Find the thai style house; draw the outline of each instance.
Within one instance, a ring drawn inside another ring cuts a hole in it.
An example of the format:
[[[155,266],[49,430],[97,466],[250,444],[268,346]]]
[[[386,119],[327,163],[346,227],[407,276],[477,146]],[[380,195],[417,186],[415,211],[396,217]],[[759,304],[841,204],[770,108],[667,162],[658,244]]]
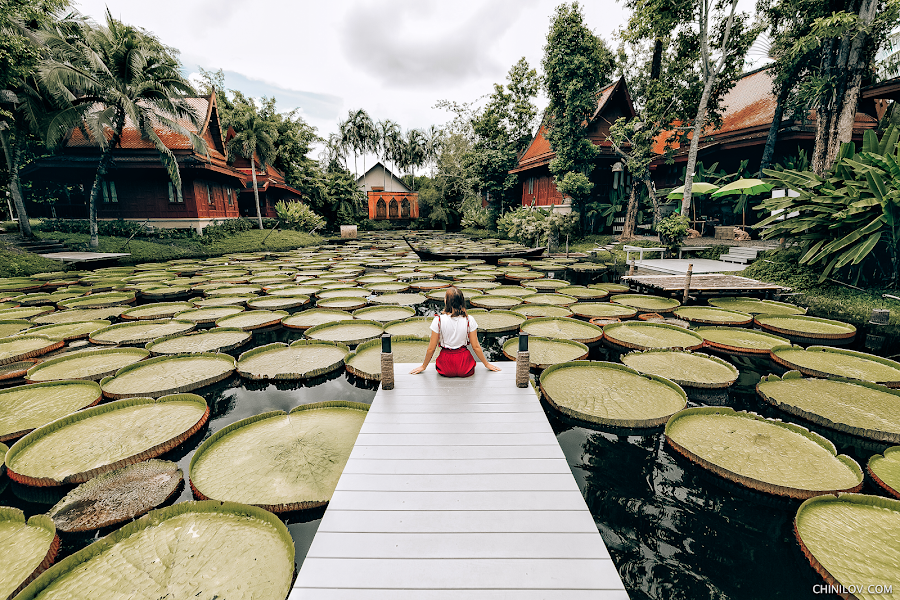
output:
[[[185,121],[181,123],[205,141],[208,151],[203,154],[195,152],[187,136],[160,126],[156,132],[176,157],[182,181],[180,190],[173,185],[152,142],[141,137],[139,130],[127,121],[120,145],[113,152],[114,162],[102,187],[102,195],[98,208],[98,220],[120,219],[146,222],[149,226],[163,228],[193,227],[199,231],[212,222],[256,214],[249,162],[241,158],[233,165],[229,163],[225,137],[220,124],[215,95],[187,99],[196,112],[205,116],[198,130]],[[24,169],[22,176],[34,185],[64,185],[64,200],[54,203],[53,210],[59,218],[88,218],[88,196],[95,176],[100,154],[98,144],[76,128],[70,134],[58,154],[37,160]],[[262,216],[274,216],[274,203],[280,198],[300,200],[300,192],[286,185],[283,176],[270,166],[262,168],[257,167]],[[48,217],[51,211],[48,205],[29,202],[27,206],[30,215]]]
[[[375,220],[406,220],[417,219],[419,215],[418,194],[409,189],[404,183],[379,162],[378,162],[357,180],[358,187],[366,193],[368,204],[368,218]]]

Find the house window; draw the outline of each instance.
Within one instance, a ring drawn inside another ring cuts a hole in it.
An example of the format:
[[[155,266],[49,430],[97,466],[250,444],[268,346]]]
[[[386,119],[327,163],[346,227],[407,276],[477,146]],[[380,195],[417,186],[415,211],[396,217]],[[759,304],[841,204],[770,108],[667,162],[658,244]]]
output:
[[[535,178],[531,177],[528,180],[528,193],[533,196],[534,190],[534,179]]]
[[[405,219],[410,218],[410,203],[408,199],[404,199],[401,203],[401,217]]]
[[[176,186],[170,181],[168,184],[168,197],[170,203],[182,203],[184,202],[181,188]]]
[[[116,189],[114,181],[107,181],[105,180],[101,182],[101,186],[103,197],[103,201],[106,203],[116,203],[118,202]]]
[[[208,198],[208,204],[212,206],[216,205],[215,204],[215,201],[211,191],[211,187],[209,184],[205,184],[207,196]]]
[[[226,192],[227,196],[228,206],[233,206],[233,192],[232,188],[226,188]]]
[[[380,197],[376,204],[376,219],[383,219],[387,217],[386,202]]]
[[[389,218],[394,219],[399,218],[398,204],[396,200],[392,199],[389,205]]]

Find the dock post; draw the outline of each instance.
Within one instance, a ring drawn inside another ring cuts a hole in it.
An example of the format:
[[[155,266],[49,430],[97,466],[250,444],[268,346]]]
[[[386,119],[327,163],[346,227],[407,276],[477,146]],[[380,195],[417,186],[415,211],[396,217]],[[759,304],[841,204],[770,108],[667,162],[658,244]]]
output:
[[[685,277],[684,292],[682,303],[685,304],[687,303],[689,296],[690,289],[692,276],[692,263],[689,263]]]
[[[530,358],[528,346],[528,333],[520,333],[519,338],[519,347],[517,355],[516,368],[516,386],[519,388],[528,388],[530,368]]]
[[[394,387],[394,368],[390,334],[386,333],[382,335],[381,370],[381,387],[385,390],[392,390]]]

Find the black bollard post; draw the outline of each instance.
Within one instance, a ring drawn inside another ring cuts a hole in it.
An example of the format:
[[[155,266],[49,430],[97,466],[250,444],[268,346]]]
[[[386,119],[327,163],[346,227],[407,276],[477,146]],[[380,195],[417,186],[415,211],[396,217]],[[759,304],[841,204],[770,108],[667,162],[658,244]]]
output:
[[[390,390],[394,388],[394,368],[390,334],[384,333],[382,337],[381,370],[381,385],[383,390]]]
[[[528,333],[520,333],[519,338],[519,347],[517,355],[516,368],[516,386],[520,388],[527,388],[529,381],[530,357],[528,343]]]

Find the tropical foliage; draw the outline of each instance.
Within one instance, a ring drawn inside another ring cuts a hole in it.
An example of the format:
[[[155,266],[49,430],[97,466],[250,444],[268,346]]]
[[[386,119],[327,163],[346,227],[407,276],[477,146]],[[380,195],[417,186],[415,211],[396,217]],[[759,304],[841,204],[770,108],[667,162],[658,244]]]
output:
[[[313,212],[306,203],[295,201],[287,202],[281,200],[274,206],[279,220],[288,228],[300,231],[309,232],[318,229],[325,225],[325,219]]]
[[[787,237],[797,240],[804,251],[799,263],[819,268],[820,280],[841,274],[855,282],[866,280],[871,282],[888,280],[893,288],[900,285],[900,142],[900,131],[891,125],[880,138],[871,130],[865,133],[862,151],[856,154],[854,143],[847,143],[841,147],[835,167],[826,176],[820,176],[811,171],[785,170],[765,170],[769,182],[792,191],[796,195],[763,200],[759,207],[775,213],[757,225],[768,239]]]
[[[505,213],[497,222],[498,231],[507,237],[527,245],[537,246],[545,243],[549,240],[556,241],[567,235],[572,235],[578,231],[579,216],[577,213],[561,214],[538,208],[520,207]]]

